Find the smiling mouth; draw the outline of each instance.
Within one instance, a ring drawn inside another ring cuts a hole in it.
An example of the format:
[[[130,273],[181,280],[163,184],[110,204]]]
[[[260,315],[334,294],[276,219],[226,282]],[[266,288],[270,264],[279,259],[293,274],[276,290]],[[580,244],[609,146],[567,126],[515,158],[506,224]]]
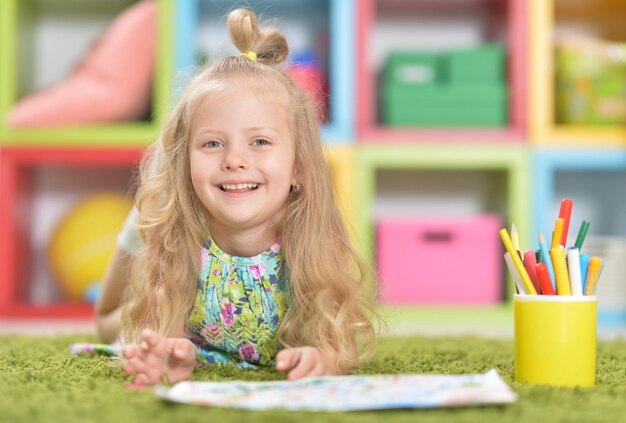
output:
[[[219,187],[222,191],[227,192],[236,192],[238,193],[252,191],[256,190],[258,188],[258,184],[254,183],[244,183],[240,184],[220,184]]]

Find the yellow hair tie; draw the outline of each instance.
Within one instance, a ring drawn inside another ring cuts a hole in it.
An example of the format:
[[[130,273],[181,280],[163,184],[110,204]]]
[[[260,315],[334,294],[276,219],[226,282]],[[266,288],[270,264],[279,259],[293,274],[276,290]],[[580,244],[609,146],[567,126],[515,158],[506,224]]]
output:
[[[240,56],[249,60],[253,62],[256,62],[257,60],[257,56],[256,52],[250,50],[243,53],[241,53]]]

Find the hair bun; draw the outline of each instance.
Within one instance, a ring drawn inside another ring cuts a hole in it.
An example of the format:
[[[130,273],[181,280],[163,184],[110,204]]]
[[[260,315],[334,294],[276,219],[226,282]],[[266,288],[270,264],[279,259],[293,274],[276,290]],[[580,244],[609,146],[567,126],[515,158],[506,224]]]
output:
[[[284,36],[278,29],[271,27],[262,29],[259,24],[256,16],[251,10],[239,8],[232,11],[229,15],[227,21],[227,26],[230,38],[239,51],[243,53],[250,51],[256,52],[257,57],[257,61],[269,65],[278,65],[282,63],[286,60],[289,51],[287,42]]]

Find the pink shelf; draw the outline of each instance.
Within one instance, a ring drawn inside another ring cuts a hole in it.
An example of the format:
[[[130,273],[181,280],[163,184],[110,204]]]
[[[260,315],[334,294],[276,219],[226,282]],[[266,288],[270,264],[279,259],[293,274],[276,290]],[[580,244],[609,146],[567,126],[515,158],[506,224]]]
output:
[[[400,0],[385,1],[383,6],[381,0],[361,0],[356,2],[357,22],[357,138],[364,143],[379,142],[522,142],[526,134],[526,108],[527,94],[526,83],[527,65],[526,28],[527,8],[525,0],[505,0],[499,1],[477,0],[460,0],[448,2],[444,5],[440,4],[435,0],[429,1],[411,2]],[[492,128],[433,128],[427,127],[401,128],[384,126],[378,122],[377,114],[378,96],[377,74],[380,70],[372,67],[372,48],[374,41],[376,19],[381,12],[400,16],[404,19],[412,14],[442,13],[455,12],[458,17],[461,10],[481,8],[501,18],[499,25],[503,26],[502,36],[492,38],[486,36],[485,41],[501,41],[506,46],[509,95],[509,123],[506,127]]]

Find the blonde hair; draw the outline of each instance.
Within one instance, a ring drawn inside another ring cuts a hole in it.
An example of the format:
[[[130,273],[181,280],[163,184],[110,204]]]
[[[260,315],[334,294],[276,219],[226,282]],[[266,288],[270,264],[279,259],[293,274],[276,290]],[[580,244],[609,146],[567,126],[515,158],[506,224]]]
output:
[[[241,57],[227,57],[205,69],[191,81],[166,123],[159,141],[141,167],[141,183],[136,196],[140,233],[144,243],[133,265],[131,283],[123,316],[125,334],[130,342],[137,342],[141,329],[149,327],[164,335],[171,331],[176,323],[187,317],[196,295],[201,245],[208,235],[209,217],[193,188],[190,176],[188,144],[192,116],[199,102],[208,96],[223,94],[232,78],[244,78],[274,94],[278,85],[283,87],[288,103],[286,109],[292,116],[290,127],[295,145],[294,171],[300,187],[289,194],[283,211],[274,223],[274,229],[282,242],[290,294],[289,308],[278,330],[278,338],[285,347],[312,345],[333,358],[338,369],[348,371],[371,356],[375,347],[376,332],[374,322],[379,320],[370,291],[371,273],[352,248],[333,196],[330,175],[324,159],[314,107],[306,96],[279,68],[287,57],[288,47],[283,35],[275,29],[261,29],[254,14],[248,10],[238,9],[229,14],[228,28],[232,41],[241,52],[254,51],[257,56],[257,63]],[[357,339],[362,348],[357,352]]]

